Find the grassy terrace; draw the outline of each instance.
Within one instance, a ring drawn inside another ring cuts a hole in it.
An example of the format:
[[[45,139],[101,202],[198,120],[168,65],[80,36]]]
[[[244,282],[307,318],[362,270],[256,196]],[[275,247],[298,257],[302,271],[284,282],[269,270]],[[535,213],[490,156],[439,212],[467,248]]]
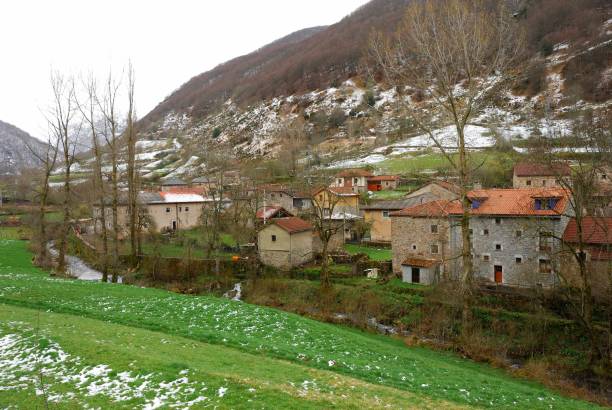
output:
[[[25,242],[0,239],[0,385],[9,387],[0,391],[0,405],[16,404],[18,408],[30,408],[42,400],[35,392],[41,370],[48,398],[70,408],[87,405],[118,408],[143,407],[145,403],[162,403],[196,407],[361,408],[379,407],[404,408],[595,408],[591,404],[566,398],[537,384],[513,378],[501,371],[447,354],[420,348],[408,348],[400,341],[314,321],[280,311],[212,297],[193,297],[152,289],[49,278],[47,274],[31,266]]]
[[[392,258],[392,253],[391,249],[380,249],[373,247],[363,246],[355,244],[345,244],[344,249],[350,254],[366,254],[371,260],[380,261],[390,261]]]

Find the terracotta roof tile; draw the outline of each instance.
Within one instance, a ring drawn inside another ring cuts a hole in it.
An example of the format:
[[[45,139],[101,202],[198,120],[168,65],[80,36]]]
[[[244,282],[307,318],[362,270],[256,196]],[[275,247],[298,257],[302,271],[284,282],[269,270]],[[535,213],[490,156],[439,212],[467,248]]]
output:
[[[604,217],[600,218],[594,217],[586,217],[582,219],[582,243],[603,245],[612,244],[612,217]],[[563,241],[571,243],[576,243],[579,241],[578,234],[578,226],[576,221],[573,217],[567,225],[563,235]]]
[[[549,188],[547,189],[488,189],[469,191],[468,196],[477,207],[473,206],[470,210],[470,215],[522,216],[553,216],[563,214],[568,204],[568,192],[559,188]],[[460,215],[462,211],[461,203],[457,200],[438,200],[404,209],[390,215],[395,216],[426,217],[437,217],[453,215]],[[554,199],[553,209],[537,209],[536,200],[545,201],[545,205],[549,206],[548,199]]]
[[[292,216],[292,214],[287,211],[282,207],[278,206],[267,206],[259,209],[256,213],[256,218],[260,219],[267,218],[273,218],[280,214],[283,215],[287,215]]]
[[[358,169],[346,169],[336,174],[336,177],[369,177],[373,176],[373,174],[365,169],[361,169],[357,168]]]
[[[432,267],[440,264],[440,261],[434,259],[430,259],[419,257],[407,257],[402,263],[402,265],[407,266],[412,266],[424,268],[430,268]]]
[[[457,213],[461,213],[461,205],[459,201],[455,200],[437,200],[428,202],[403,209],[399,211],[389,214],[392,216],[398,216],[402,217],[406,216],[411,217],[445,217]]]
[[[399,176],[393,175],[378,175],[376,176],[368,177],[367,181],[374,181],[372,182],[381,181],[394,181],[399,180]]]
[[[275,224],[286,231],[291,234],[311,230],[314,228],[309,222],[297,217],[287,217],[285,218],[272,219],[272,223]]]
[[[514,168],[514,174],[519,177],[540,176],[569,176],[571,172],[569,165],[565,163],[548,164],[532,163],[517,163]]]

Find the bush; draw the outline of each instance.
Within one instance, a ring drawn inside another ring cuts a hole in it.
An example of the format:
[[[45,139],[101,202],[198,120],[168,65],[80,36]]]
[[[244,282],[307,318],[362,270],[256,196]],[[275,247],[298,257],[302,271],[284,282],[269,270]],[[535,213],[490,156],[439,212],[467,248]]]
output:
[[[219,137],[221,135],[222,131],[219,127],[215,127],[212,132],[212,138],[215,139]]]
[[[328,119],[328,124],[332,127],[339,127],[343,125],[346,121],[346,116],[345,111],[338,107],[333,110]]]

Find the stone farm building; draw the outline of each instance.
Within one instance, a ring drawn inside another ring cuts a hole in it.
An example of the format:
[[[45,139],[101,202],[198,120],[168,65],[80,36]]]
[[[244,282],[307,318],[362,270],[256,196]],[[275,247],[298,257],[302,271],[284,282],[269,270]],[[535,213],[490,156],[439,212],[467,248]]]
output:
[[[214,206],[214,201],[201,195],[195,191],[187,190],[175,190],[171,191],[151,192],[141,192],[138,196],[138,203],[141,209],[144,209],[150,224],[159,232],[168,230],[172,231],[196,227],[200,223],[203,207],[208,206]],[[119,199],[118,214],[118,225],[122,231],[127,231],[128,225],[128,216],[127,195],[121,195]],[[107,200],[105,209],[107,229],[113,229],[112,212],[110,205],[110,200]],[[93,214],[96,230],[100,229],[101,208],[98,204],[93,207]],[[227,201],[218,202],[218,206],[227,206]]]
[[[571,215],[567,191],[559,188],[537,189],[488,189],[469,191],[468,196],[471,204],[470,215],[470,231],[472,243],[474,273],[476,278],[499,284],[528,287],[539,286],[547,287],[555,285],[557,281],[555,259],[560,243],[553,238],[561,238]],[[444,275],[457,275],[461,270],[461,236],[460,217],[463,210],[458,200],[439,200],[392,213],[393,255],[393,268],[396,273],[405,272],[404,279],[410,282],[413,277],[421,282],[432,283]],[[411,275],[415,269],[420,275]]]
[[[282,269],[287,269],[307,263],[313,259],[313,226],[308,222],[297,217],[273,218],[267,225],[258,232],[258,247],[259,257],[262,263]]]
[[[439,199],[441,199],[429,193],[425,193],[414,197],[396,200],[383,201],[379,201],[366,205],[361,205],[361,210],[363,214],[364,221],[370,225],[370,240],[374,242],[391,242],[392,238],[392,228],[391,213],[417,205]]]
[[[564,163],[549,164],[531,163],[523,162],[515,165],[513,173],[513,188],[537,188],[556,187],[560,186],[559,179],[570,178],[571,170],[568,164]]]
[[[341,171],[335,175],[334,180],[330,187],[350,189],[354,193],[360,193],[368,191],[368,179],[374,176],[372,173],[364,169],[356,169],[346,169]]]

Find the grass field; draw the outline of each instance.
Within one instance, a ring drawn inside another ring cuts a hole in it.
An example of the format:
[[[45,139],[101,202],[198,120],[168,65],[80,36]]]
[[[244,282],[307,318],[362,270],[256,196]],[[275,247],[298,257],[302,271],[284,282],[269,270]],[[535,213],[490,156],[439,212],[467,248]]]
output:
[[[374,247],[370,247],[353,244],[345,244],[344,248],[348,253],[353,254],[366,254],[371,260],[382,261],[387,261],[392,259],[392,254],[391,249],[379,249]]]
[[[130,286],[54,279],[30,265],[30,256],[23,241],[1,240],[0,245],[0,384],[0,405],[14,405],[18,408],[32,408],[44,396],[62,403],[62,408],[81,408],[85,405],[107,408],[152,408],[156,405],[192,407],[347,408],[389,407],[394,408],[594,408],[591,404],[566,398],[537,384],[513,378],[501,371],[447,354],[420,348],[408,348],[400,341],[319,322],[276,310],[212,297],[196,297]]]

